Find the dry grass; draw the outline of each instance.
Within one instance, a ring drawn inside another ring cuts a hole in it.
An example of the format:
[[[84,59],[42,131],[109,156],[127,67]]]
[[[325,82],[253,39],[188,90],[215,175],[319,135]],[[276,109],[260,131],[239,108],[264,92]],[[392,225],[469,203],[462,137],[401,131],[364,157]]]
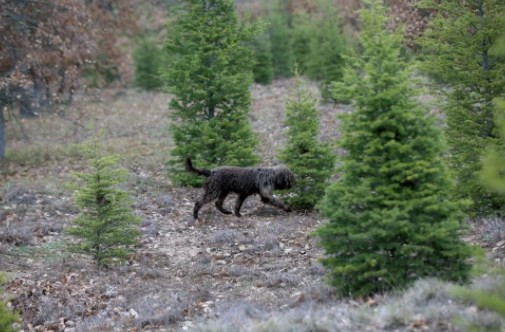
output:
[[[472,224],[473,228],[477,235],[481,243],[485,243],[489,245],[493,245],[500,241],[505,240],[505,222],[502,218],[494,217],[489,217],[487,218],[482,218],[477,220]]]
[[[284,272],[275,272],[271,273],[268,273],[265,277],[266,281],[265,285],[267,286],[265,287],[280,287],[293,286],[297,286],[300,284],[301,280],[300,276],[297,275],[292,273]]]
[[[223,318],[201,323],[193,330],[198,331],[231,331],[235,330],[253,332],[279,331],[283,332],[294,331],[306,332],[315,331],[469,331],[472,327],[479,331],[489,329],[498,331],[505,328],[505,320],[494,313],[476,310],[476,307],[470,306],[452,296],[453,285],[431,279],[427,279],[419,281],[402,294],[395,296],[389,295],[377,298],[369,304],[365,303],[338,301],[334,298],[325,296],[316,301],[300,301],[295,307],[284,312],[277,312],[263,313],[255,317],[239,311],[236,320]],[[304,297],[314,293],[314,289],[301,293],[298,297]],[[328,290],[323,289],[315,291],[316,294],[328,294]],[[484,278],[479,282],[488,283]]]
[[[482,327],[505,326],[496,315],[476,310],[473,304],[454,299],[450,292],[451,285],[433,280],[420,281],[405,292],[376,298],[372,303],[337,298],[325,283],[324,268],[317,262],[323,253],[309,233],[322,220],[317,213],[285,213],[261,203],[256,196],[245,201],[243,218],[222,215],[212,206],[207,206],[201,222],[193,222],[191,216],[194,200],[202,191],[198,189],[172,187],[166,175],[165,162],[171,145],[167,115],[168,95],[147,93],[131,90],[108,90],[95,97],[81,96],[63,119],[55,114],[23,122],[32,142],[23,141],[19,128],[9,126],[9,160],[5,180],[0,189],[0,270],[8,270],[13,277],[7,288],[16,308],[21,311],[26,331],[28,322],[40,330],[57,329],[63,317],[66,329],[78,331],[122,331],[136,329],[178,331],[191,326],[200,331],[408,331],[421,329],[459,331],[475,324]],[[131,192],[136,213],[143,219],[141,243],[137,254],[124,265],[98,271],[90,258],[65,251],[64,245],[67,241],[63,231],[78,212],[72,201],[72,191],[66,186],[72,172],[85,170],[86,165],[77,147],[95,130],[105,128],[104,144],[107,151],[123,154],[123,166],[129,169],[131,176],[124,188]],[[285,128],[279,118],[283,117],[284,101],[291,81],[277,81],[271,87],[253,86],[252,126],[260,136],[264,165],[274,164],[277,151],[285,140]],[[322,137],[335,138],[337,126],[336,114],[350,109],[336,105],[321,105]],[[503,223],[490,219],[482,222],[479,240],[495,244],[502,239]],[[492,289],[497,284],[490,279],[480,279],[471,287]],[[232,197],[225,204],[232,204]]]
[[[211,245],[232,245],[242,243],[246,243],[248,242],[246,238],[242,232],[232,229],[225,229],[219,230],[214,232],[209,238],[208,243]]]

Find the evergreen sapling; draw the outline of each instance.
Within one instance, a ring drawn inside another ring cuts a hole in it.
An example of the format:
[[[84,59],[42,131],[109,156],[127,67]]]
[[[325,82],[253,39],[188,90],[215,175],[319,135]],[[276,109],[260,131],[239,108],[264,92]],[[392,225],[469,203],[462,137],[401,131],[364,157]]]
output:
[[[343,54],[346,46],[346,42],[341,32],[339,14],[334,1],[328,0],[318,0],[318,9],[312,18],[313,30],[313,35],[310,40],[308,47],[310,51],[305,63],[306,71],[306,75],[310,78],[320,82],[321,95],[326,100],[331,100],[330,86],[332,82],[340,81],[342,78],[342,69],[344,66],[344,59]]]
[[[306,74],[308,65],[311,55],[311,41],[316,35],[319,28],[313,17],[309,14],[303,11],[299,11],[293,14],[293,26],[291,32],[291,42],[294,60],[301,75]]]
[[[298,79],[297,84],[291,97],[287,102],[286,109],[286,117],[285,124],[288,128],[288,140],[285,148],[281,151],[280,158],[291,170],[295,174],[296,182],[292,190],[293,195],[286,199],[289,205],[296,208],[308,209],[312,209],[322,197],[329,178],[333,174],[335,159],[336,157],[328,143],[319,142],[319,113],[317,107],[317,101],[307,89],[303,87],[302,81]]]
[[[173,25],[169,26],[165,48],[171,60],[161,75],[174,96],[169,104],[172,109],[172,123],[170,128],[175,144],[168,163],[171,178],[175,183],[185,185],[201,185],[203,180],[185,171],[183,159],[190,156],[197,166],[210,169],[223,165],[238,166],[250,166],[260,161],[256,151],[257,140],[250,126],[248,115],[250,104],[250,87],[253,79],[252,70],[254,62],[254,55],[250,45],[255,32],[255,27],[246,27],[238,21],[233,0],[214,0],[208,1],[184,0]]]
[[[163,64],[163,54],[161,49],[156,44],[155,40],[152,37],[146,36],[141,38],[134,52],[135,74],[135,83],[137,86],[146,90],[155,90],[161,88],[162,82],[160,75],[160,71]]]
[[[266,85],[271,83],[273,79],[273,71],[272,58],[270,37],[268,33],[264,32],[259,33],[253,41],[253,45],[256,61],[253,69],[254,75],[254,82]]]
[[[134,215],[131,206],[131,201],[127,192],[118,187],[127,180],[128,175],[127,170],[118,168],[119,155],[104,156],[100,155],[97,139],[95,139],[85,147],[90,157],[89,163],[90,171],[86,173],[76,173],[76,177],[80,180],[76,196],[76,202],[81,211],[79,215],[67,231],[69,234],[79,238],[79,244],[75,247],[80,251],[90,254],[99,266],[117,261],[121,261],[134,252],[134,246],[138,244],[137,239],[140,234],[139,229],[140,219]]]
[[[503,55],[496,51],[497,43],[505,30],[505,2],[501,0],[486,0],[470,1],[448,0],[441,1],[425,0],[419,3],[422,8],[429,8],[437,13],[421,41],[424,54],[422,68],[440,82],[434,89],[443,99],[442,105],[447,121],[446,135],[449,147],[449,164],[456,178],[455,198],[472,199],[473,205],[467,210],[472,216],[501,214],[505,205],[505,198],[488,189],[480,180],[479,175],[484,151],[496,144],[499,134],[494,121],[493,106],[493,99],[502,95],[505,91],[505,63]]]
[[[330,282],[342,295],[364,296],[397,288],[404,288],[421,277],[436,277],[444,280],[463,281],[467,279],[469,268],[469,250],[459,237],[463,216],[460,211],[462,203],[451,199],[452,182],[443,159],[444,146],[441,132],[434,120],[414,99],[414,91],[410,85],[412,69],[401,56],[402,40],[401,33],[388,31],[385,10],[379,0],[370,2],[359,14],[363,29],[359,35],[363,53],[352,60],[345,69],[343,82],[335,84],[335,98],[354,101],[355,111],[343,118],[343,134],[340,145],[346,152],[340,161],[341,179],[329,186],[319,207],[327,222],[315,231],[326,253],[322,261],[328,271]]]
[[[289,1],[285,0],[275,0],[269,2],[269,10],[270,12],[268,17],[269,23],[269,28],[273,68],[275,78],[286,78],[292,76],[292,68],[294,59],[291,41],[290,15],[288,12]]]

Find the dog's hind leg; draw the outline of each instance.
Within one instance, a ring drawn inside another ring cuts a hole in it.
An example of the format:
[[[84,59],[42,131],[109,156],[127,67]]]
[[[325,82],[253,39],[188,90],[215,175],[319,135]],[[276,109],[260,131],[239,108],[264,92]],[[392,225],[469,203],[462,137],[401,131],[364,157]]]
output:
[[[228,193],[222,193],[219,197],[217,201],[215,203],[216,208],[221,212],[224,214],[232,214],[232,212],[227,210],[223,208],[223,204],[226,197],[227,197]]]
[[[273,190],[269,190],[265,189],[261,190],[260,191],[261,200],[263,203],[271,205],[279,208],[284,210],[284,211],[288,212],[292,211],[292,209],[280,200],[274,197],[272,191]]]
[[[239,195],[236,200],[234,210],[235,214],[237,217],[241,217],[240,210],[242,205],[245,200],[249,195],[245,194],[239,194]]]

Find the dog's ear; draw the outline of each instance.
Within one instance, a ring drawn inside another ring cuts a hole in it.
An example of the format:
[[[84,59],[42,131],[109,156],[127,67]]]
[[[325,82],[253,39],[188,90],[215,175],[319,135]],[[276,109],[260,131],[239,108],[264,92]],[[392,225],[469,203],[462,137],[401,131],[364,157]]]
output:
[[[294,184],[295,183],[295,179],[293,173],[288,169],[286,169],[284,174],[285,180],[285,188],[291,188]]]
[[[296,183],[296,180],[293,173],[290,171],[288,171],[288,186],[289,188],[293,187]]]

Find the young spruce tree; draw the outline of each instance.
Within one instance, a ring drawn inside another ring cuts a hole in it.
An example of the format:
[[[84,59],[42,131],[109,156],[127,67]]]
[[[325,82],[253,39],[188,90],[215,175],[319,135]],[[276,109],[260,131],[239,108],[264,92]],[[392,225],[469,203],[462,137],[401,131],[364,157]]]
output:
[[[317,100],[303,85],[302,81],[298,80],[296,87],[290,99],[288,99],[286,107],[286,119],[285,123],[288,128],[288,140],[286,146],[281,152],[280,159],[295,173],[296,183],[292,190],[295,195],[287,198],[287,202],[291,207],[306,209],[312,209],[322,197],[329,178],[333,173],[335,161],[335,155],[331,149],[330,145],[319,141],[319,114],[317,108]]]
[[[487,152],[487,154],[483,161],[481,176],[483,183],[488,189],[493,191],[498,195],[505,197],[505,156],[504,152],[505,144],[505,100],[499,98],[495,100],[495,122],[500,132],[500,138],[495,146]],[[501,276],[501,282],[496,285],[492,290],[469,290],[465,287],[461,287],[456,290],[456,295],[464,299],[471,300],[479,308],[488,311],[495,312],[505,319],[505,269],[493,267],[485,266],[485,274],[495,273]],[[505,57],[505,30],[501,37],[494,46],[493,53],[498,57]],[[496,331],[496,327],[483,328],[482,326],[473,326],[473,330],[477,331]]]
[[[291,17],[288,11],[289,0],[274,0],[267,2],[269,7],[269,13],[268,17],[273,69],[275,78],[284,78],[293,76],[292,69],[294,62],[291,40],[291,34],[290,23]]]
[[[328,222],[316,230],[327,255],[322,261],[329,271],[330,282],[342,295],[362,296],[406,286],[418,278],[429,276],[449,280],[465,280],[469,269],[468,250],[459,235],[462,217],[460,212],[461,204],[450,199],[451,181],[442,157],[444,145],[441,133],[434,121],[414,98],[414,92],[409,83],[411,79],[411,68],[400,55],[402,44],[401,34],[388,31],[385,10],[380,0],[370,1],[360,13],[362,28],[360,36],[363,53],[351,62],[354,67],[346,67],[343,82],[334,85],[337,99],[343,94],[354,100],[355,111],[343,119],[343,134],[340,146],[347,151],[341,162],[341,178],[328,188],[319,207]]]
[[[496,99],[495,102],[496,106],[495,111],[495,122],[499,131],[499,136],[500,136],[495,145],[490,148],[485,155],[482,168],[480,174],[480,178],[482,182],[488,189],[493,191],[497,195],[505,197],[505,100],[501,99]]]
[[[271,48],[270,35],[265,31],[261,33],[259,33],[253,41],[253,45],[256,61],[253,69],[254,77],[254,82],[262,84],[267,85],[271,83],[273,79],[273,69]]]
[[[248,114],[250,103],[250,86],[252,82],[252,67],[254,63],[254,54],[250,46],[254,29],[245,27],[238,21],[233,0],[184,0],[173,25],[169,26],[165,46],[171,60],[163,74],[164,79],[174,96],[169,105],[173,108],[171,131],[175,144],[169,164],[170,176],[175,183],[186,185],[201,185],[202,179],[184,171],[184,158],[191,157],[198,167],[212,168],[219,165],[250,166],[260,161],[256,151],[257,140],[249,124]]]
[[[144,36],[139,41],[133,55],[135,66],[135,85],[146,90],[153,90],[160,89],[162,85],[162,81],[160,77],[160,72],[163,62],[163,58],[162,49],[158,46],[153,38],[149,36]]]
[[[462,286],[455,289],[454,294],[458,297],[464,300],[468,300],[475,304],[478,308],[490,312],[494,312],[505,319],[505,269],[487,261],[487,257],[477,257],[476,265],[482,273],[486,273],[486,275],[496,275],[499,282],[493,286],[490,290],[472,289]],[[501,99],[496,99],[495,122],[500,132],[500,142],[493,148],[488,151],[483,161],[482,171],[480,175],[484,185],[498,195],[505,196],[505,157],[503,151],[505,144],[505,100]],[[485,327],[481,326],[471,326],[470,331],[497,331],[497,326]],[[496,45],[504,48],[498,51],[505,56],[505,38],[502,45]]]
[[[322,97],[326,100],[332,99],[330,91],[330,86],[332,82],[340,81],[342,77],[342,69],[344,65],[344,60],[343,55],[346,43],[341,31],[338,9],[333,0],[317,0],[318,10],[312,17],[312,24],[314,25],[312,37],[309,42],[308,47],[310,51],[305,64],[306,69],[305,72],[309,78],[319,81]]]
[[[311,41],[316,35],[319,28],[311,14],[304,11],[298,11],[293,14],[292,20],[293,22],[291,32],[291,45],[294,61],[301,75],[306,74],[308,62],[309,62],[311,54]]]
[[[75,249],[91,254],[99,267],[114,260],[122,260],[133,252],[133,247],[137,242],[137,238],[140,234],[139,229],[140,219],[134,215],[128,193],[118,187],[127,180],[128,175],[127,170],[118,168],[117,164],[119,160],[119,155],[101,156],[98,138],[94,138],[85,148],[90,156],[90,171],[86,173],[76,173],[77,177],[80,181],[76,197],[76,202],[82,212],[74,221],[72,226],[68,229],[68,233],[77,237],[81,240]]]
[[[501,0],[479,0],[471,1],[449,0],[440,1],[426,0],[421,2],[422,7],[435,9],[438,14],[432,21],[422,40],[424,55],[423,68],[443,84],[436,87],[436,92],[441,92],[444,98],[443,109],[446,115],[448,127],[446,133],[449,149],[449,164],[456,177],[455,197],[460,198],[471,199],[474,203],[469,211],[473,215],[488,215],[504,212],[505,202],[504,198],[485,187],[479,179],[479,172],[484,151],[495,144],[498,134],[493,116],[493,99],[505,92],[505,62],[503,57],[494,53],[493,49],[505,28],[505,2]]]

